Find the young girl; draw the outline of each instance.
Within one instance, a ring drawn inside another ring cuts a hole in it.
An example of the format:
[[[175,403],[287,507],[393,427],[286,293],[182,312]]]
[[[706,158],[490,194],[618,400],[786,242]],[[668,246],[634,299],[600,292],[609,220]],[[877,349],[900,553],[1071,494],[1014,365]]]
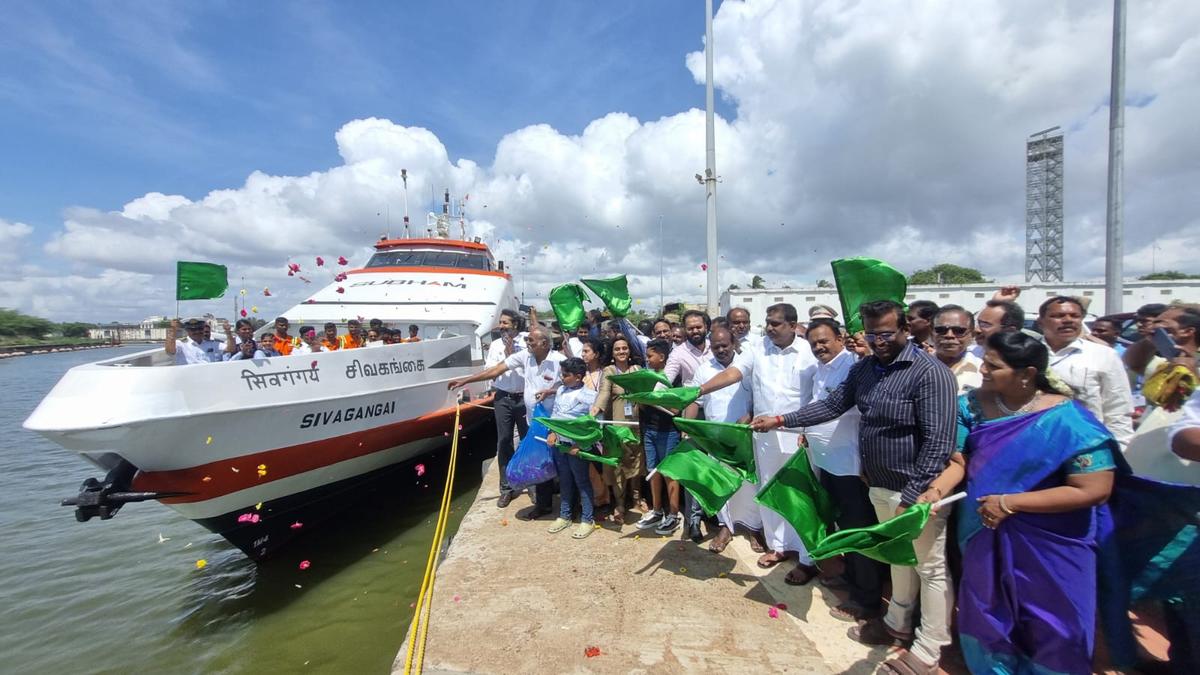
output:
[[[634,353],[626,336],[617,335],[611,343],[612,363],[604,368],[598,395],[592,410],[593,416],[615,421],[638,421],[637,406],[617,398],[626,392],[623,388],[608,381],[608,375],[627,373],[641,369],[640,358]],[[632,505],[641,505],[641,484],[645,471],[644,450],[638,445],[631,444],[625,448],[621,463],[616,467],[605,466],[603,472],[605,483],[614,490],[614,504],[611,520],[619,526],[624,524],[627,513],[626,494],[630,496]]]
[[[563,452],[554,447],[559,439],[555,433],[549,433],[546,442],[551,446],[559,478],[561,498],[560,515],[548,529],[550,533],[560,532],[570,527],[573,506],[578,493],[581,511],[580,523],[572,535],[573,539],[583,539],[590,535],[594,528],[594,514],[592,486],[588,477],[588,461],[578,457],[579,447],[572,447],[569,452]],[[571,357],[561,361],[560,369],[562,384],[556,392],[552,418],[577,418],[587,414],[595,400],[595,392],[583,386],[583,379],[588,369],[582,359]]]

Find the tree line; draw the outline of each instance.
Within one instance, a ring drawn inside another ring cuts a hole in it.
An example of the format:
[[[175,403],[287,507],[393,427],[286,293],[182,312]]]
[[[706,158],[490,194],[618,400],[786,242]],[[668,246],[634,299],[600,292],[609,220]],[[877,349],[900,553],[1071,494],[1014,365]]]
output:
[[[0,308],[0,337],[13,338],[24,338],[38,340],[43,339],[52,334],[56,334],[70,338],[87,337],[89,328],[93,328],[94,324],[79,322],[72,322],[56,323],[43,318],[28,315],[9,308]]]

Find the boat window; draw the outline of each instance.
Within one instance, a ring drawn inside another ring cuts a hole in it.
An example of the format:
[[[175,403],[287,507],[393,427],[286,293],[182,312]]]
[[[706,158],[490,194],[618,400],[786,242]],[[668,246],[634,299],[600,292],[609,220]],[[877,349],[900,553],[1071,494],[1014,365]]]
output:
[[[415,267],[419,266],[482,270],[493,270],[492,264],[487,255],[449,251],[407,250],[394,250],[375,253],[367,263],[365,268],[388,267]]]

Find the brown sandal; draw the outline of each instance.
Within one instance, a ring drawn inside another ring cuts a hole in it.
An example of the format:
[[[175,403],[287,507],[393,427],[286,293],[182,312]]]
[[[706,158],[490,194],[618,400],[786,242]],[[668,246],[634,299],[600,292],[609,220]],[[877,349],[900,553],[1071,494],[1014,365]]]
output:
[[[716,554],[722,553],[731,542],[733,537],[732,533],[727,527],[721,527],[717,534],[708,546],[708,550]]]
[[[881,620],[869,620],[849,628],[847,634],[851,639],[862,644],[872,646],[893,646],[899,643],[912,641],[914,635],[894,632]]]
[[[785,553],[777,552],[768,550],[764,552],[762,556],[760,556],[756,563],[759,568],[765,569],[769,569],[785,561],[787,557]]]
[[[898,656],[883,663],[882,667],[888,671],[897,675],[937,675],[940,670],[939,664],[935,663],[931,665],[923,662],[909,651],[905,651]]]
[[[790,585],[797,586],[805,586],[819,575],[819,571],[815,566],[799,564],[784,576],[784,582]]]

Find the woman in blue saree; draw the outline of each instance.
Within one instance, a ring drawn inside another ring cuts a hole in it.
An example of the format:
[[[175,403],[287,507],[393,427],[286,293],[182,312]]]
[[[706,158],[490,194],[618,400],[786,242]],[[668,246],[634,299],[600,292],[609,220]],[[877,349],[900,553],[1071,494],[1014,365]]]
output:
[[[959,453],[920,501],[935,501],[951,491],[966,474],[968,498],[958,517],[958,541],[963,554],[963,573],[958,596],[958,628],[964,657],[972,673],[1091,673],[1096,613],[1096,508],[1112,493],[1115,443],[1110,433],[1086,409],[1061,392],[1047,377],[1048,351],[1044,343],[1021,333],[1005,332],[989,337],[982,370],[982,387],[959,397]]]

